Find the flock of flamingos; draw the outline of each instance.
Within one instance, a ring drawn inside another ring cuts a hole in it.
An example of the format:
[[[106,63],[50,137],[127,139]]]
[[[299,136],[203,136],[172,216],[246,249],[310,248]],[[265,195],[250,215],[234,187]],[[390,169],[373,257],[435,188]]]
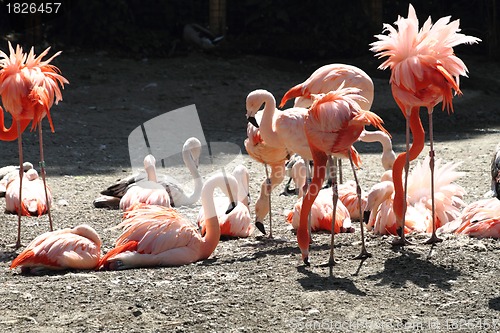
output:
[[[231,174],[220,172],[204,181],[196,171],[202,145],[196,138],[188,139],[183,148],[183,158],[195,180],[195,190],[189,195],[156,173],[154,156],[149,155],[144,158],[144,173],[133,175],[105,189],[94,202],[96,207],[119,207],[123,212],[123,220],[118,226],[122,231],[113,248],[104,255],[101,251],[101,238],[91,226],[85,225],[53,231],[50,213],[51,195],[45,177],[41,120],[46,117],[53,131],[50,109],[62,99],[61,91],[68,82],[51,62],[60,52],[45,60],[49,48],[36,57],[33,48],[26,54],[19,45],[15,49],[9,44],[10,55],[0,51],[0,94],[4,108],[13,118],[12,126],[5,128],[3,109],[0,113],[0,140],[18,141],[20,166],[0,168],[0,191],[5,197],[7,211],[19,215],[16,248],[20,247],[21,216],[49,215],[50,231],[36,237],[12,262],[11,269],[20,267],[24,273],[52,269],[124,269],[137,267],[183,265],[208,258],[214,251],[221,236],[247,237],[257,228],[265,234],[264,219],[272,213],[271,192],[288,174],[293,181],[298,200],[286,219],[294,228],[304,264],[309,265],[309,249],[312,231],[325,230],[331,233],[331,247],[328,265],[334,266],[334,234],[342,232],[355,232],[350,220],[360,220],[361,251],[357,258],[362,259],[371,256],[364,243],[364,232],[394,235],[393,246],[407,245],[407,233],[430,233],[429,244],[440,242],[440,232],[453,232],[479,237],[500,237],[500,152],[492,160],[492,197],[466,205],[462,198],[466,191],[454,182],[463,175],[454,163],[446,163],[434,158],[432,116],[433,108],[440,103],[448,112],[453,111],[452,96],[461,94],[458,77],[467,75],[466,65],[454,54],[453,46],[481,42],[478,38],[460,34],[459,21],[444,17],[432,24],[430,17],[420,26],[414,9],[410,3],[408,17],[398,17],[394,26],[384,23],[384,30],[370,46],[378,58],[386,58],[379,68],[391,70],[390,82],[392,93],[406,120],[406,152],[396,155],[392,149],[390,134],[384,129],[382,119],[370,110],[374,95],[373,82],[367,74],[357,67],[341,64],[326,65],[318,69],[305,81],[291,88],[283,97],[279,108],[294,98],[294,107],[278,111],[275,98],[266,89],[250,92],[246,100],[248,124],[245,147],[251,157],[264,165],[267,177],[262,184],[253,219],[249,209],[248,194],[249,174],[244,165],[237,166]],[[382,143],[382,163],[385,170],[378,183],[366,192],[361,189],[355,172],[362,159],[352,144],[358,140]],[[22,133],[30,124],[39,131],[41,180],[31,164],[23,161]],[[422,106],[429,112],[430,155],[410,169],[410,162],[418,157],[424,147],[425,135],[419,113]],[[174,207],[196,203],[201,198],[202,207],[196,223],[184,217]],[[354,174],[354,181],[338,181],[337,166],[341,158],[348,159]],[[377,127],[376,131],[364,130],[367,125]],[[226,197],[215,196],[217,187]],[[272,224],[268,235],[272,237]]]

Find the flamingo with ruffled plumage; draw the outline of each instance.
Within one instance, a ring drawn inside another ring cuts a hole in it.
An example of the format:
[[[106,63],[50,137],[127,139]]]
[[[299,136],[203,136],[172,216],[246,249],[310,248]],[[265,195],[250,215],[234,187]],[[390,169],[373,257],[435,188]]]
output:
[[[378,68],[383,69],[391,68],[391,75],[390,82],[393,96],[406,119],[406,152],[399,155],[396,160],[393,169],[393,178],[395,187],[394,208],[398,223],[398,227],[401,232],[400,237],[392,243],[399,246],[407,243],[403,230],[405,222],[404,218],[406,209],[409,162],[418,157],[424,146],[425,134],[419,114],[420,107],[426,107],[429,115],[429,127],[431,183],[432,218],[435,222],[434,191],[434,157],[432,111],[434,107],[442,101],[442,108],[453,112],[453,91],[457,94],[462,95],[459,85],[459,76],[467,76],[467,68],[461,59],[454,54],[453,47],[462,44],[469,44],[478,43],[480,39],[459,33],[459,20],[450,22],[450,16],[441,18],[433,24],[430,17],[425,22],[419,30],[419,22],[414,9],[410,3],[407,18],[399,17],[395,23],[398,29],[388,24],[384,24],[384,30],[387,34],[376,35],[377,40],[371,44],[371,49],[380,58],[388,57]],[[442,241],[436,235],[436,225],[433,221],[433,233],[427,243],[434,243]],[[405,184],[403,189],[402,170],[405,169]],[[410,130],[413,136],[413,142],[410,148]]]
[[[41,60],[48,54],[50,47],[36,57],[33,47],[28,54],[23,53],[23,49],[18,45],[15,51],[9,41],[9,55],[0,50],[0,93],[5,110],[13,117],[13,123],[9,129],[5,129],[3,112],[0,112],[0,140],[12,141],[18,138],[19,162],[20,167],[19,174],[19,201],[22,197],[23,162],[22,141],[22,133],[32,120],[32,130],[38,128],[40,151],[40,162],[42,179],[46,190],[45,169],[42,135],[42,127],[41,122],[43,118],[47,117],[52,133],[54,129],[51,117],[50,110],[53,104],[62,100],[61,88],[70,82],[60,74],[59,68],[49,63],[62,52],[57,52],[47,60]],[[16,248],[20,247],[21,210],[18,211],[18,228]],[[47,211],[50,227],[53,231],[50,206]],[[46,199],[48,202],[48,193],[45,189]]]

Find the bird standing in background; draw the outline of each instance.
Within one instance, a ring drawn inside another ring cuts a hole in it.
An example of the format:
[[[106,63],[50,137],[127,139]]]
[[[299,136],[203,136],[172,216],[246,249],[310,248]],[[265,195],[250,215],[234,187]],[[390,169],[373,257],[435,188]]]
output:
[[[18,45],[15,51],[9,41],[10,56],[0,50],[0,93],[5,110],[10,113],[13,119],[12,130],[5,129],[3,111],[0,120],[0,140],[6,140],[11,141],[17,138],[20,164],[19,201],[22,197],[23,162],[22,143],[22,133],[32,120],[32,130],[38,128],[40,151],[40,162],[42,179],[45,189],[46,199],[48,203],[48,195],[45,177],[45,164],[43,151],[42,130],[42,118],[47,117],[52,132],[54,132],[50,111],[52,105],[62,100],[61,88],[69,82],[60,74],[60,70],[49,63],[62,52],[58,52],[45,61],[41,59],[48,54],[49,47],[36,58],[33,47],[28,54],[23,53],[22,48]],[[21,209],[18,213],[18,231],[15,247],[20,248]],[[53,229],[50,208],[47,210],[51,232]]]
[[[37,273],[44,270],[83,269],[92,269],[96,268],[101,256],[101,239],[95,230],[89,226],[84,224],[73,228],[68,228],[44,233],[35,238],[11,263],[10,270],[20,266],[23,272]]]
[[[387,68],[391,68],[391,75],[390,82],[393,96],[406,119],[406,152],[399,155],[396,160],[393,169],[393,178],[395,189],[394,208],[400,233],[400,238],[394,241],[394,245],[402,246],[407,243],[404,233],[405,213],[407,197],[407,185],[409,162],[418,157],[424,146],[425,136],[419,114],[420,107],[426,107],[429,115],[430,166],[431,171],[432,218],[435,222],[434,199],[434,157],[432,111],[434,107],[442,101],[442,108],[453,112],[452,100],[454,91],[460,95],[459,76],[467,76],[467,68],[461,59],[454,55],[453,47],[462,44],[470,44],[480,42],[478,38],[459,33],[459,20],[450,22],[450,16],[444,17],[432,24],[430,16],[419,30],[419,22],[414,9],[410,3],[407,18],[399,17],[395,23],[398,29],[388,24],[384,24],[384,31],[389,33],[374,36],[379,39],[371,44],[371,49],[380,58],[388,57],[378,68],[383,70]],[[427,243],[434,243],[442,241],[436,235],[436,227],[433,221],[433,233]],[[404,190],[402,179],[403,167],[405,171],[405,179]],[[410,148],[410,130],[413,136],[413,142]]]

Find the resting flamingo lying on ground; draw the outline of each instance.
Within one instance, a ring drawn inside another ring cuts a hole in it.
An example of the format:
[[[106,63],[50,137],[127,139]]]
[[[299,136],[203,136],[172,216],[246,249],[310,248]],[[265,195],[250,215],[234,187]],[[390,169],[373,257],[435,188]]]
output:
[[[326,231],[331,232],[332,228],[332,220],[333,206],[331,189],[327,188],[320,191],[313,204],[311,207],[311,232],[322,231]],[[351,218],[348,210],[340,200],[337,204],[334,227],[335,233],[349,233],[354,232],[354,228],[351,225]],[[287,215],[286,221],[291,224],[294,230],[298,230],[300,219],[300,214],[302,207],[303,197],[296,202],[293,209]]]
[[[358,88],[341,88],[323,95],[317,96],[310,109],[304,123],[306,137],[312,153],[314,164],[313,178],[304,199],[300,217],[300,222],[297,232],[297,239],[304,263],[308,265],[310,235],[307,226],[308,215],[312,205],[320,190],[326,173],[326,164],[328,156],[349,157],[357,186],[358,200],[361,200],[361,189],[357,180],[354,165],[360,166],[361,162],[359,155],[352,145],[356,141],[366,125],[372,125],[384,131],[381,118],[369,111],[362,110],[357,102],[359,100],[364,100]],[[334,174],[333,191],[333,215],[335,215],[338,198],[336,179]],[[362,249],[359,258],[364,258],[370,255],[366,250],[364,240],[363,224],[361,224]],[[332,233],[331,247],[329,265],[334,265],[333,250],[334,233]]]
[[[420,232],[432,233],[433,228],[431,195],[429,157],[418,162],[408,175],[408,196],[406,218],[408,222],[405,226],[405,234],[412,232]],[[435,207],[436,223],[439,227],[447,224],[456,219],[460,214],[460,210],[465,206],[463,198],[466,193],[464,189],[454,181],[465,175],[465,174],[456,170],[460,163],[443,163],[438,158],[435,165]],[[368,224],[367,228],[377,234],[388,234],[397,235],[398,224],[393,205],[394,195],[394,185],[391,172],[387,171],[383,176],[381,182],[373,186],[368,195],[367,204],[365,208],[365,220]]]
[[[144,159],[144,169],[147,175],[147,180],[143,180],[131,184],[122,198],[121,198],[119,206],[123,211],[127,211],[138,204],[142,203],[152,205],[158,205],[168,207],[170,207],[170,198],[165,188],[157,182],[156,168],[155,165],[156,161],[153,155],[147,155]]]
[[[47,189],[45,177],[45,163],[43,150],[42,129],[41,120],[47,116],[52,133],[54,130],[50,110],[52,106],[62,100],[61,88],[69,82],[60,74],[60,70],[49,63],[62,52],[56,53],[46,61],[41,59],[48,54],[50,47],[36,57],[32,47],[28,54],[23,53],[23,49],[18,45],[15,51],[9,41],[10,56],[0,50],[0,93],[5,110],[12,115],[13,121],[9,129],[5,129],[3,111],[0,107],[0,140],[7,141],[18,139],[19,161],[19,200],[22,198],[23,164],[22,133],[32,120],[32,129],[38,128],[41,172],[44,188]],[[21,209],[18,213],[18,232],[15,247],[20,248]],[[50,206],[47,211],[51,231],[53,230]],[[46,201],[48,202],[49,193],[45,189]],[[18,206],[22,206],[19,201]]]
[[[262,182],[260,192],[255,204],[255,226],[265,235],[265,228],[262,222],[270,211],[271,207],[270,203],[272,190],[282,182],[284,177],[285,171],[284,165],[290,154],[285,147],[272,147],[263,140],[260,133],[260,129],[249,122],[247,125],[247,138],[244,143],[247,153],[256,161],[263,164],[266,169],[266,176],[268,172],[266,167],[270,165],[270,175]],[[261,122],[263,111],[259,111],[254,115],[257,124]],[[272,235],[272,228],[269,233]]]
[[[24,180],[22,183],[22,199],[20,198],[19,185],[21,181],[19,175],[17,175],[9,180],[6,186],[6,192],[5,196],[6,206],[6,211],[10,213],[16,213],[25,216],[40,216],[48,212],[52,203],[52,196],[50,188],[44,186],[44,182],[39,178],[38,173],[35,169],[30,169],[23,173]]]
[[[5,197],[7,184],[15,177],[19,177],[19,166],[16,166],[11,165],[0,168],[0,197]],[[23,168],[24,172],[29,171],[27,170],[33,169],[33,167],[32,163],[28,162],[24,162],[23,164]]]
[[[407,189],[403,189],[402,173],[405,168],[406,186],[410,161],[418,157],[424,146],[425,135],[419,115],[420,107],[427,108],[429,119],[431,186],[432,218],[435,222],[434,189],[434,157],[432,111],[438,103],[442,102],[443,108],[453,112],[452,100],[454,91],[460,95],[459,76],[467,76],[467,67],[454,53],[453,47],[462,44],[478,43],[480,39],[459,33],[459,19],[450,23],[450,16],[444,17],[432,24],[430,17],[426,21],[421,28],[413,6],[410,3],[407,18],[399,17],[395,23],[399,30],[388,24],[384,24],[384,31],[389,33],[377,35],[378,41],[371,43],[371,49],[379,58],[388,57],[378,68],[382,69],[391,68],[390,82],[393,96],[404,115],[406,119],[406,152],[399,155],[394,163],[393,174],[395,188],[394,209],[400,230],[404,230],[406,202],[408,198]],[[433,221],[433,233],[427,243],[434,243],[442,241],[436,235],[436,223]],[[405,234],[401,232],[400,238],[394,241],[393,245],[406,245]],[[409,135],[411,129],[413,141],[411,148]]]
[[[235,167],[232,173],[238,184],[238,193],[233,193],[228,197],[214,197],[214,202],[220,227],[220,232],[221,236],[238,237],[247,237],[251,235],[254,229],[248,206],[249,204],[249,176],[247,168],[241,164]],[[197,220],[198,225],[201,227],[201,234],[204,235],[206,230],[205,222],[204,209],[202,208],[199,213]]]
[[[471,203],[464,208],[459,216],[453,221],[439,228],[437,233],[452,233],[468,235],[473,237],[482,238],[500,238],[500,200],[496,198],[489,198],[487,199],[482,199]]]
[[[112,270],[139,267],[164,266],[174,266],[187,264],[208,258],[214,251],[219,241],[220,235],[220,228],[213,199],[214,191],[218,186],[227,195],[231,193],[237,193],[237,181],[233,176],[220,173],[213,176],[206,181],[203,187],[201,199],[205,217],[209,217],[206,221],[206,233],[203,237],[196,226],[172,208],[150,205],[135,209],[125,213],[123,221],[117,226],[125,229],[115,242],[115,248],[111,249],[100,261],[99,267]]]
[[[193,178],[194,182],[194,189],[191,194],[187,194],[171,177],[164,173],[158,173],[157,177],[158,183],[162,185],[167,191],[170,197],[170,205],[173,207],[179,207],[183,205],[190,205],[196,203],[200,198],[203,182],[198,170],[199,159],[201,152],[201,142],[197,139],[193,137],[186,140],[182,149],[182,157],[185,164]],[[147,175],[142,171],[120,180],[101,192],[102,195],[94,200],[94,206],[98,208],[118,208],[119,199],[123,197],[131,184],[147,179]]]
[[[9,269],[21,268],[23,272],[37,273],[44,270],[83,269],[95,269],[99,262],[101,254],[101,240],[99,236],[93,228],[85,224],[72,228],[68,228],[44,233],[35,238],[13,261]]]

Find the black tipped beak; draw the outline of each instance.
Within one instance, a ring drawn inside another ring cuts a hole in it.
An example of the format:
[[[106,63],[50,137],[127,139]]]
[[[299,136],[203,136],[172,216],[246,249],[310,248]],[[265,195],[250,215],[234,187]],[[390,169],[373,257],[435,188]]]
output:
[[[231,213],[232,210],[236,207],[236,203],[235,202],[231,202],[226,211],[225,214],[227,214]]]
[[[257,221],[256,220],[255,225],[260,232],[265,235],[266,233],[264,225],[262,222]]]
[[[363,222],[366,224],[368,224],[370,216],[370,211],[364,211],[363,216]]]
[[[252,116],[250,117],[247,118],[247,119],[249,123],[250,123],[257,128],[259,128],[259,124],[257,122],[256,118]]]

